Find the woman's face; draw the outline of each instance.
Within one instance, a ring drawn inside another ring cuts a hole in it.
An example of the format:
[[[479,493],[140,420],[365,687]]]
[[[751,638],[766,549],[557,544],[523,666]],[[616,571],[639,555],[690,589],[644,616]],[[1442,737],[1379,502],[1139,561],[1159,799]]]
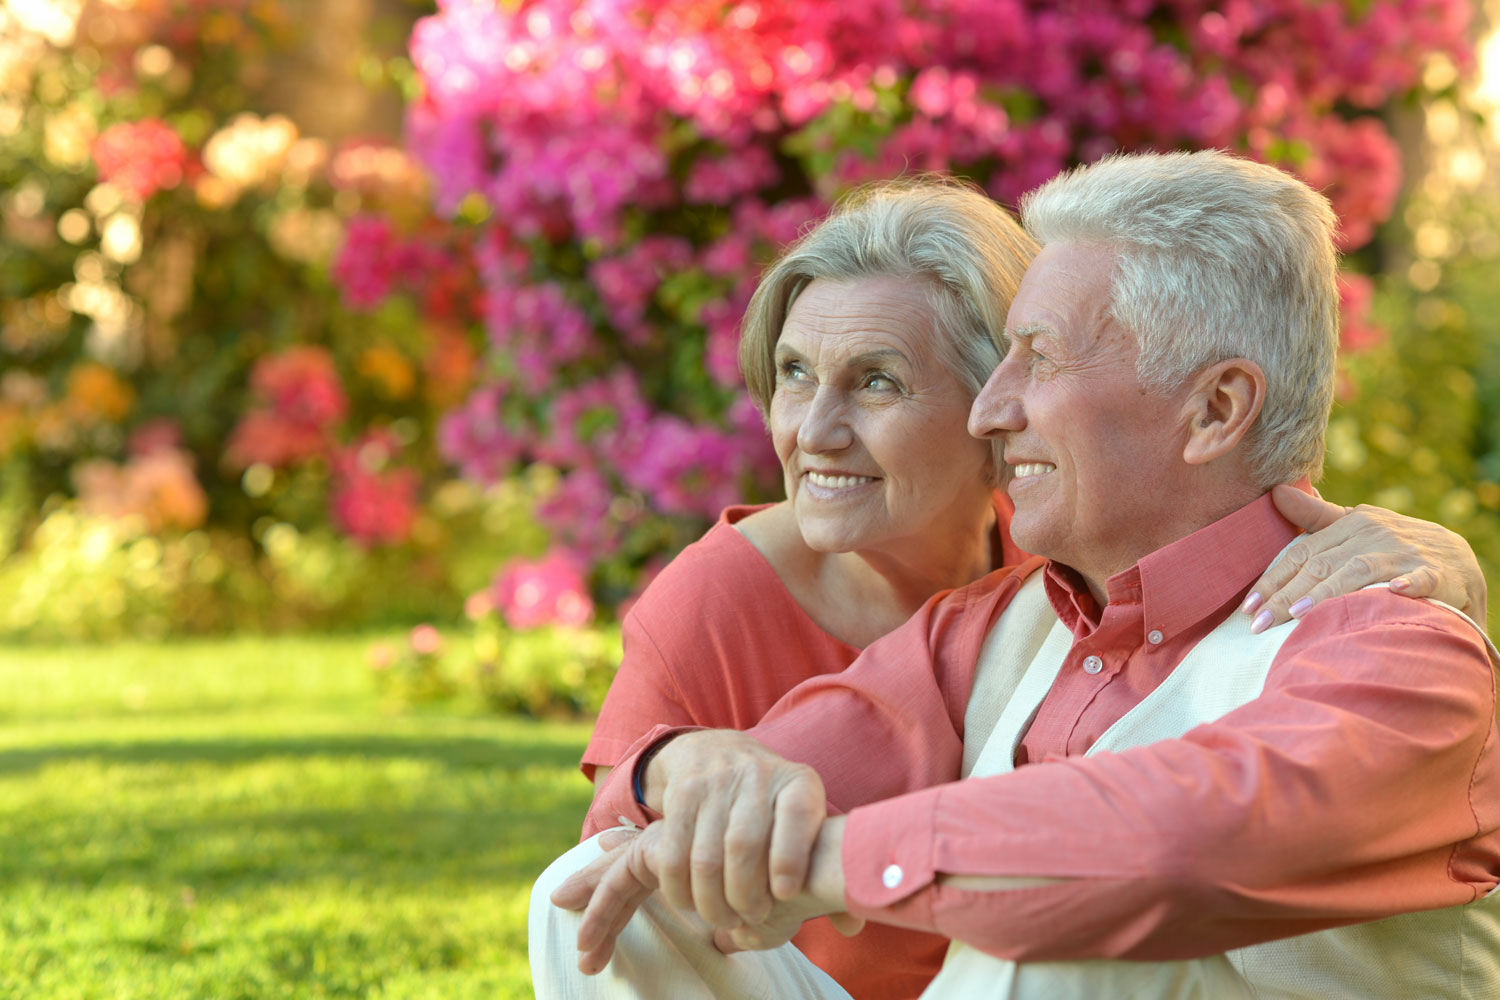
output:
[[[940,358],[926,284],[892,276],[844,282],[811,281],[791,307],[775,349],[776,381],[768,422],[784,472],[787,495],[806,543],[816,551],[838,552],[938,546],[949,533],[969,538],[990,504],[991,446],[966,433],[972,394]]]

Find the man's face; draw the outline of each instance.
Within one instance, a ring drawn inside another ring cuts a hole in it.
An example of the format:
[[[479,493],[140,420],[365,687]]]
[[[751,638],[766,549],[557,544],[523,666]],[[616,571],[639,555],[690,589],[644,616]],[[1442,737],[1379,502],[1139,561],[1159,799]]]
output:
[[[1061,243],[1046,246],[1028,269],[1007,316],[1011,348],[974,403],[969,426],[975,437],[1002,437],[1006,463],[1013,477],[1007,489],[1016,506],[1011,532],[1019,546],[1074,567],[1095,585],[1175,538],[1174,487],[1181,480],[1185,391],[1163,394],[1144,388],[1136,372],[1138,349],[1134,335],[1109,316],[1111,282],[1117,256],[1111,248],[1089,244]]]

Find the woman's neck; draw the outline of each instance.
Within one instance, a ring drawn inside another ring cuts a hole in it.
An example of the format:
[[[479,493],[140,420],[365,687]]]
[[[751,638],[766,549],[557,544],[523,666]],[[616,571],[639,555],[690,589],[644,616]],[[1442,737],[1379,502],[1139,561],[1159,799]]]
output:
[[[898,627],[916,612],[935,593],[968,584],[1001,564],[1001,546],[993,508],[985,516],[967,519],[971,529],[938,538],[927,536],[904,545],[886,545],[879,549],[836,553],[817,552],[807,547],[788,507],[780,505],[741,521],[736,527],[763,553],[797,602],[821,628],[843,641],[862,648]]]

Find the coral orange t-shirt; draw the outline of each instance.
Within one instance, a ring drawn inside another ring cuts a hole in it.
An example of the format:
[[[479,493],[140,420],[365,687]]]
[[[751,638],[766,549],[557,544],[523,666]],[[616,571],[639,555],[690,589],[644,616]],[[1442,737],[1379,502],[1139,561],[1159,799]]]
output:
[[[623,621],[624,655],[582,759],[582,770],[591,777],[596,766],[614,766],[640,737],[657,724],[743,729],[753,727],[788,690],[813,677],[844,671],[862,650],[828,634],[795,602],[766,558],[732,525],[765,506],[731,506],[701,539],[685,548],[648,587]],[[822,917],[804,926],[793,942],[858,1000],[903,1000],[917,996],[939,969],[948,940],[932,935],[872,923],[852,939],[844,936]],[[996,511],[1006,564],[1017,564],[1027,557],[1009,539],[1010,498],[996,491]]]

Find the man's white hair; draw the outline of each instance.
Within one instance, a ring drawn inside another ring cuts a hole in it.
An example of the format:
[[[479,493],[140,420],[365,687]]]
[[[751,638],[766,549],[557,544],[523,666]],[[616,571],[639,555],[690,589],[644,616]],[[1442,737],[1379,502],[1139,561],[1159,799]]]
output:
[[[1159,390],[1173,389],[1205,366],[1239,356],[1259,363],[1267,378],[1266,402],[1247,440],[1249,464],[1260,488],[1321,474],[1326,424],[1333,397],[1338,326],[1337,257],[1332,240],[1337,220],[1326,198],[1274,167],[1211,150],[1191,153],[1119,154],[1059,176],[1023,198],[1020,211],[1025,228],[1042,244],[1069,242],[1107,245],[1119,254],[1111,289],[1111,316],[1136,336],[1139,347],[1138,372],[1145,384]]]

